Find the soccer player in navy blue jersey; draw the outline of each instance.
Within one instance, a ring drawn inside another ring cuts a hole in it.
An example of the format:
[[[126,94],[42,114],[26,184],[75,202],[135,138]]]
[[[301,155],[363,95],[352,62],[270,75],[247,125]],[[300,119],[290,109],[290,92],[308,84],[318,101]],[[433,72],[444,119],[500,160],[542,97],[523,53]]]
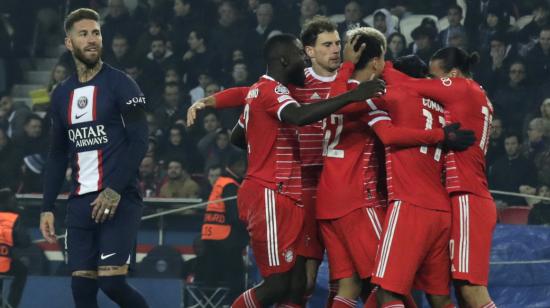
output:
[[[67,207],[67,231],[66,244],[69,266],[72,272],[72,293],[77,308],[97,307],[97,293],[99,288],[112,300],[122,307],[148,307],[144,297],[126,283],[129,262],[132,258],[139,224],[142,212],[142,200],[137,187],[138,167],[146,152],[148,131],[144,108],[145,99],[140,89],[130,77],[101,61],[102,40],[98,13],[85,8],[72,11],[65,20],[65,46],[71,51],[78,72],[61,83],[52,94],[51,116],[52,120],[51,143],[45,173],[44,197],[40,222],[40,229],[45,239],[52,243],[56,242],[54,226],[54,203],[62,185],[67,165],[71,165],[73,172],[72,188]]]

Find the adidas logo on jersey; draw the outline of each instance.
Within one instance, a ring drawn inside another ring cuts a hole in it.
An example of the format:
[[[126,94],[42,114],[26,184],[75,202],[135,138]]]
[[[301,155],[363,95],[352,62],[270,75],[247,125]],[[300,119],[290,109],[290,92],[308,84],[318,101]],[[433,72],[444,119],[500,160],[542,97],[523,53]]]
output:
[[[315,92],[311,95],[310,99],[321,99],[321,96],[316,92]]]

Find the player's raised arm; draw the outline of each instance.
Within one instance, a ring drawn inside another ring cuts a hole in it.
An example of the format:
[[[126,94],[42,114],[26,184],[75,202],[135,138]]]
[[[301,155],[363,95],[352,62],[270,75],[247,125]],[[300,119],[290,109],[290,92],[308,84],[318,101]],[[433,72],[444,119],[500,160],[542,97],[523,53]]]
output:
[[[216,93],[212,95],[198,100],[192,104],[189,108],[187,112],[187,126],[191,126],[195,123],[198,111],[202,110],[208,107],[218,109],[244,106],[246,97],[250,87],[234,87]]]
[[[44,190],[43,201],[41,210],[40,225],[40,229],[43,236],[49,243],[54,243],[58,240],[55,235],[54,222],[54,214],[55,202],[63,184],[68,163],[68,154],[67,156],[68,143],[67,136],[64,130],[62,121],[56,111],[56,108],[51,108],[51,138],[49,151],[44,174],[46,180],[44,183]],[[52,107],[58,99],[55,90],[52,96]]]
[[[289,104],[280,111],[280,117],[282,121],[299,126],[310,124],[320,120],[343,107],[355,101],[363,101],[369,98],[381,95],[384,92],[385,84],[382,80],[377,79],[362,83],[355,89],[332,98],[313,104],[304,105],[296,104]]]

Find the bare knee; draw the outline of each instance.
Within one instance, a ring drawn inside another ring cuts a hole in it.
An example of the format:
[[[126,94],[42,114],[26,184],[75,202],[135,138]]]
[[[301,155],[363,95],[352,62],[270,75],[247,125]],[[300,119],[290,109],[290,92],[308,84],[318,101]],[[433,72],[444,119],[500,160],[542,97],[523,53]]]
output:
[[[356,299],[361,294],[362,288],[362,282],[357,275],[352,276],[354,277],[340,279],[338,285],[338,296],[350,299]]]
[[[451,301],[450,295],[436,295],[428,294],[427,297],[431,307],[436,308],[441,308],[445,307],[450,304],[452,304],[452,299]]]
[[[469,284],[465,282],[458,282],[457,284],[460,295],[463,301],[467,303],[470,307],[480,307],[490,302],[491,300],[490,296],[486,287],[485,286]]]

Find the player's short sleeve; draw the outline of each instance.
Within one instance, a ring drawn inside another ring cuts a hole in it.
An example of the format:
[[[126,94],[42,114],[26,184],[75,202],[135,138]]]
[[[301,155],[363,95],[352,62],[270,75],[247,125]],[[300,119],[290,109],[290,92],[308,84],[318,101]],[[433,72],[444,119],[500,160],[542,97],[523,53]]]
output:
[[[137,84],[132,78],[125,74],[119,74],[119,82],[115,88],[117,99],[117,103],[122,114],[126,114],[133,108],[139,107],[144,108],[146,104],[146,99],[141,90]]]
[[[374,110],[364,114],[361,118],[362,121],[366,123],[371,127],[377,123],[381,121],[390,121],[391,123],[391,118],[389,114],[386,111],[382,110]]]
[[[275,87],[266,89],[271,93],[266,93],[266,100],[264,100],[266,110],[269,115],[275,117],[281,122],[281,113],[284,108],[291,104],[299,104],[291,95],[289,89],[285,86],[281,84],[277,84]]]

